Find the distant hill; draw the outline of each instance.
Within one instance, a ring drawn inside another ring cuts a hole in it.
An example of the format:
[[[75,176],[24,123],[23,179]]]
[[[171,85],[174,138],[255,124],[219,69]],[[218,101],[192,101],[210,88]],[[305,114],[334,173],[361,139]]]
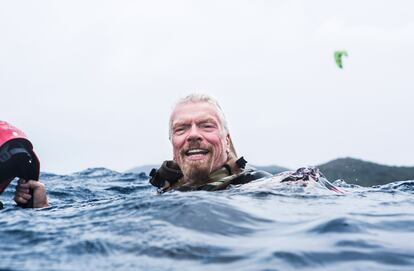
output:
[[[254,168],[258,168],[257,169],[266,171],[272,174],[276,174],[282,172],[290,170],[290,169],[287,168],[274,165],[264,166],[259,166],[253,165]]]
[[[318,167],[326,177],[330,180],[344,179],[348,183],[357,184],[363,186],[381,185],[395,181],[414,180],[414,167],[407,167],[387,166],[361,160],[352,158],[340,158],[318,166]]]
[[[159,165],[145,165],[141,166],[135,167],[127,171],[127,172],[138,173],[144,172],[147,176],[149,176],[149,172],[153,169],[151,168],[158,168],[161,166]]]

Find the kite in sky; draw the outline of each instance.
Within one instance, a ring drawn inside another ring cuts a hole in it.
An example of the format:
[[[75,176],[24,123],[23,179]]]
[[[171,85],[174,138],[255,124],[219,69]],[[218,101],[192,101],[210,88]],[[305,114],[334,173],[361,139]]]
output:
[[[342,59],[344,56],[348,57],[348,53],[345,51],[335,51],[334,55],[335,61],[338,67],[342,69],[343,67]]]

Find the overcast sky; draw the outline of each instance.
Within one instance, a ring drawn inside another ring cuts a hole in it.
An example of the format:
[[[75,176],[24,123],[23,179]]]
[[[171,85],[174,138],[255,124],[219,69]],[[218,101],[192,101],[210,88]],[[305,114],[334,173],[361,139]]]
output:
[[[172,157],[168,133],[168,119],[172,106],[177,99],[192,92],[203,92],[215,96],[220,102],[228,118],[231,133],[238,153],[254,164],[275,164],[292,168],[323,163],[335,158],[349,156],[390,165],[414,166],[414,28],[414,1],[352,0],[344,1],[268,0],[246,1],[241,0],[177,1],[166,0],[136,1],[116,0],[24,1],[0,0],[0,119],[8,121],[24,130],[34,144],[42,164],[42,171],[68,173],[99,166],[121,171],[143,164],[157,164]],[[336,68],[333,56],[334,50],[348,50],[349,57],[344,59],[344,70]]]

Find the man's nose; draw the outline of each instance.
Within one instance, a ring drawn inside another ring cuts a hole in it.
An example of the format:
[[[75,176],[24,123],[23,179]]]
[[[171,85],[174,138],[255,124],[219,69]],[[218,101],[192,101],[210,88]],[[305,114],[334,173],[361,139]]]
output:
[[[187,141],[193,141],[202,140],[202,137],[199,130],[196,125],[192,125],[192,126],[189,132],[187,139]]]

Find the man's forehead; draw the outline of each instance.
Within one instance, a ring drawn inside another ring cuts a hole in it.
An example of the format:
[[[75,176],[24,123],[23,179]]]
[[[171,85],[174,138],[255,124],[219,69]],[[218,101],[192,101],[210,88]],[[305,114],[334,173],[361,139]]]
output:
[[[214,105],[206,102],[190,102],[177,105],[171,115],[171,120],[175,123],[184,121],[190,119],[204,119],[208,120],[209,119],[219,121],[217,109]]]

